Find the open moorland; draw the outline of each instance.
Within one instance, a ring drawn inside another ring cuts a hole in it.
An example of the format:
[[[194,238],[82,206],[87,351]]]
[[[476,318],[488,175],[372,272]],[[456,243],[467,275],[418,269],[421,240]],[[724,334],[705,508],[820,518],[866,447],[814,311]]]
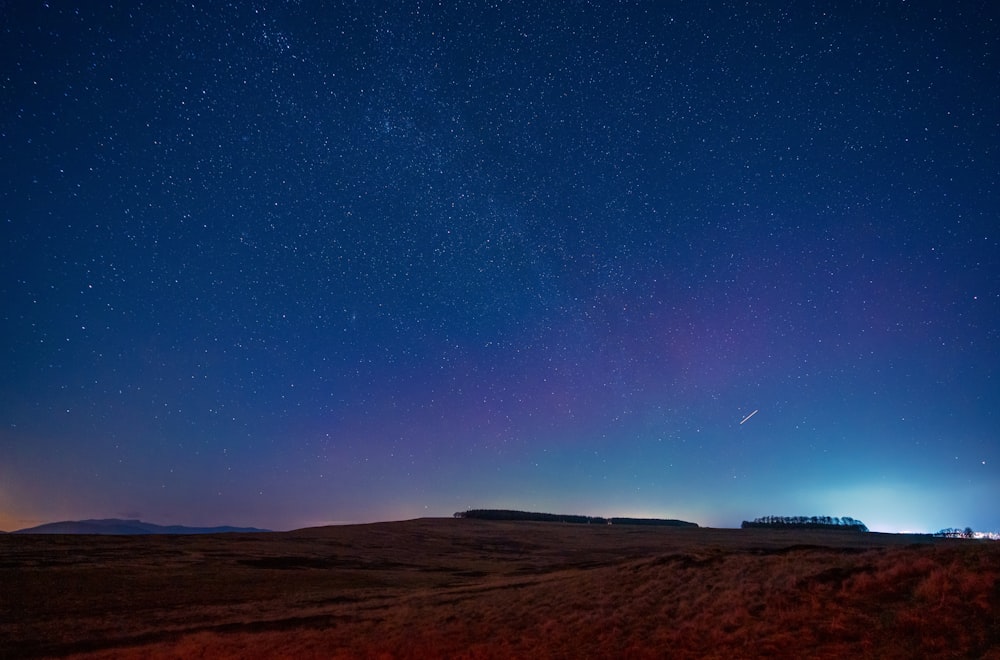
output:
[[[737,530],[442,519],[307,529],[294,532],[195,536],[114,536],[0,535],[0,658],[111,657],[468,658],[739,658],[766,657],[857,658],[1000,657],[1000,543],[832,530]]]

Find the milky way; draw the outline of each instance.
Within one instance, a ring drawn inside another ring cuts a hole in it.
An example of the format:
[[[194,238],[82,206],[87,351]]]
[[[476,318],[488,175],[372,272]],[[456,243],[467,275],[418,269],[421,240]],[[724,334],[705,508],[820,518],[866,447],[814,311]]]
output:
[[[566,513],[680,518],[723,527],[760,515],[850,515],[879,530],[1000,529],[1000,386],[1000,197],[996,186],[1000,127],[1000,24],[985,4],[961,1],[933,8],[898,2],[817,8],[779,3],[425,3],[298,2],[122,6],[93,2],[9,3],[3,10],[2,210],[0,416],[0,529],[70,518],[137,517],[163,524],[235,524],[275,528],[448,514],[469,508],[513,508]]]

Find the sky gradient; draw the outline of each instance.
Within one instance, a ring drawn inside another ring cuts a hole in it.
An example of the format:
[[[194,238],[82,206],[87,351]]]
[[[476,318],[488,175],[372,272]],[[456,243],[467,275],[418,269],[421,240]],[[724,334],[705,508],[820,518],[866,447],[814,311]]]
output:
[[[927,3],[603,2],[318,3],[306,0],[262,3],[9,2],[2,5],[1,227],[4,256],[0,261],[0,530],[64,519],[134,517],[161,524],[260,526],[273,529],[451,514],[470,507],[675,518],[721,527],[762,515],[849,515],[883,531],[1000,530],[1000,151],[1000,21],[988,2]]]

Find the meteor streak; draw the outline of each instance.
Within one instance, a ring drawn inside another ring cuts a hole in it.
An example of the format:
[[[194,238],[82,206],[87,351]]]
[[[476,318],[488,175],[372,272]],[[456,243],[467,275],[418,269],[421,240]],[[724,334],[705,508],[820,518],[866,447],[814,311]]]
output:
[[[758,412],[758,410],[754,410],[741,421],[740,424],[741,425],[751,418],[752,417]]]

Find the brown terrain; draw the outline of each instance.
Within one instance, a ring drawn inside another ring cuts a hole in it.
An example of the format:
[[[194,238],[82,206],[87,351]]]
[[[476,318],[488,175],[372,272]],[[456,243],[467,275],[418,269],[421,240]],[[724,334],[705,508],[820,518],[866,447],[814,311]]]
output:
[[[414,521],[307,529],[285,533],[166,536],[0,535],[0,658],[76,657],[83,658],[415,658],[438,657],[477,658],[916,658],[921,657],[1000,658],[1000,543],[845,531],[700,529],[422,518]]]

